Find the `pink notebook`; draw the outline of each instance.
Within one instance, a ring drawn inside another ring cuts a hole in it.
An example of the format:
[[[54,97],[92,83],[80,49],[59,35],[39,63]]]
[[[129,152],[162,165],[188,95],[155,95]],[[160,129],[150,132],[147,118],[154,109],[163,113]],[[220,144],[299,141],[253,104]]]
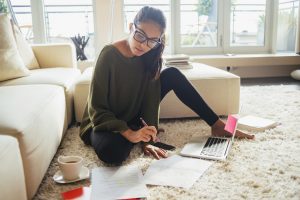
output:
[[[237,127],[238,121],[238,116],[236,115],[228,115],[228,116],[225,127],[224,129],[233,135],[234,134]]]

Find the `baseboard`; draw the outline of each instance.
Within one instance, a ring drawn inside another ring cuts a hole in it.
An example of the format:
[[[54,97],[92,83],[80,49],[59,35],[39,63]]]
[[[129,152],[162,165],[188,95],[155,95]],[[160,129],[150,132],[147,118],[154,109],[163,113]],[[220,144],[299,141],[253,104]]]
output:
[[[264,66],[258,67],[260,66],[248,67],[217,67],[219,68],[237,75],[241,77],[242,78],[253,78],[272,77],[289,77],[291,72],[297,69],[300,69],[300,66],[296,66],[295,65],[291,66]]]
[[[191,61],[202,63],[222,69],[230,72],[239,76],[243,78],[250,78],[273,77],[285,77],[289,76],[292,71],[296,69],[300,69],[300,56],[294,53],[288,54],[271,54],[235,55],[231,56],[221,55],[199,56],[191,56]]]

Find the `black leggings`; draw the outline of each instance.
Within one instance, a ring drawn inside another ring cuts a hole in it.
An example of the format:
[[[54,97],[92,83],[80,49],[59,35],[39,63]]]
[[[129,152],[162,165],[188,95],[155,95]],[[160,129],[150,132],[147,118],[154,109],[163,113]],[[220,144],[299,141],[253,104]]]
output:
[[[169,91],[173,90],[178,98],[186,105],[190,108],[202,118],[205,122],[211,126],[216,122],[219,118],[211,109],[205,102],[192,85],[186,78],[178,69],[174,68],[167,68],[161,72],[160,81],[161,79],[161,101]],[[120,134],[113,133],[109,132],[96,132],[92,131],[90,138],[91,140],[91,144],[100,160],[110,164],[120,165],[129,155],[132,148],[133,148],[134,144],[129,141]]]

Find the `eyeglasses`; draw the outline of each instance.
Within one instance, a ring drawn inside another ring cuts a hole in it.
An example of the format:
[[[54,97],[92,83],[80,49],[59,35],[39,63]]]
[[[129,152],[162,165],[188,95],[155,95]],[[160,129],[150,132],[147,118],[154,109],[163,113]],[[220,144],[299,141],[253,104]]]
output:
[[[153,48],[154,48],[160,44],[161,44],[161,39],[156,40],[154,39],[148,38],[146,35],[136,28],[136,25],[134,24],[135,31],[133,37],[135,40],[141,43],[145,43],[143,42],[147,41],[147,46],[152,49]]]

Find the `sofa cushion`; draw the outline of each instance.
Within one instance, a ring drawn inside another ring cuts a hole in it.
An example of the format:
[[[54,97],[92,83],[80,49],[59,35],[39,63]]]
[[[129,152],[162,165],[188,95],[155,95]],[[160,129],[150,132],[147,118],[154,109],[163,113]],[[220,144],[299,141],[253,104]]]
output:
[[[17,49],[17,48],[13,34],[9,17],[5,14],[0,14],[0,72],[1,70],[0,77],[0,81],[2,81],[15,78],[24,76],[29,75],[29,71],[24,64],[20,55]]]
[[[15,39],[18,51],[25,65],[28,69],[38,69],[39,67],[39,63],[38,63],[36,58],[31,47],[30,47],[28,43],[25,39],[20,30],[13,22],[12,24],[12,28],[14,33],[14,37]]]
[[[21,132],[37,120],[41,112],[51,101],[56,96],[58,92],[63,91],[63,88],[57,86],[51,85],[20,85],[16,86],[4,86],[0,87],[0,117],[0,133],[8,134],[13,136],[17,136],[20,134],[26,134]],[[34,145],[35,139],[32,142],[32,148],[34,149],[36,145]],[[64,92],[63,94],[63,101],[64,99]],[[57,112],[57,110],[54,111]],[[28,150],[31,151],[31,149]]]
[[[35,55],[41,68],[52,68],[56,67],[73,68],[77,68],[76,51],[76,50],[73,44],[69,43],[54,43],[50,44],[38,44],[32,45],[32,48]]]
[[[3,134],[12,136],[18,139],[23,162],[28,199],[31,199],[37,190],[52,159],[56,152],[61,140],[64,130],[66,122],[65,105],[65,97],[63,88],[58,86],[45,84],[43,85],[30,85],[4,86],[0,87],[0,133]]]
[[[72,68],[45,68],[43,69],[39,69],[29,70],[31,71],[31,75],[29,76],[16,79],[12,80],[5,81],[0,83],[0,86],[17,85],[39,84],[49,84],[58,85],[64,87],[66,91],[70,90],[70,89],[76,80],[80,75],[80,70]]]
[[[14,85],[19,85],[40,84],[48,84],[61,86],[64,88],[66,97],[67,111],[67,117],[68,123],[69,125],[72,120],[73,112],[73,93],[74,83],[76,80],[80,75],[80,70],[73,68],[43,68],[45,69],[40,69],[30,70],[32,75],[16,79],[0,82],[0,86],[2,86],[7,85],[5,86]]]
[[[1,199],[13,199],[17,200],[22,199],[27,199],[26,191],[24,174],[23,165],[20,152],[18,141],[13,137],[0,134],[0,158],[1,162],[0,169],[0,189]]]

